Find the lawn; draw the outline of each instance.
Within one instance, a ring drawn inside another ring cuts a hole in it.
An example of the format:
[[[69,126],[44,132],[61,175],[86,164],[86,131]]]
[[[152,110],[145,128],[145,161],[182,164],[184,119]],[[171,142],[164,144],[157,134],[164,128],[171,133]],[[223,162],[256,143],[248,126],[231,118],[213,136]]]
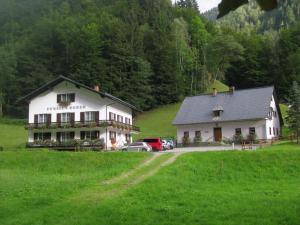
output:
[[[50,208],[74,195],[83,191],[87,188],[99,185],[101,181],[115,176],[127,170],[132,169],[135,165],[148,158],[148,154],[142,154],[134,153],[130,154],[114,153],[97,153],[91,152],[77,153],[41,151],[26,151],[6,151],[0,152],[0,224],[34,224],[26,222],[43,212],[47,212]],[[44,224],[40,220],[37,224]]]
[[[65,224],[76,224],[80,225],[99,224],[133,225],[147,224],[151,225],[170,224],[250,224],[270,225],[277,224],[300,224],[300,147],[292,144],[280,144],[264,150],[242,152],[236,151],[223,152],[191,153],[180,156],[175,163],[164,168],[156,174],[138,185],[132,186],[124,185],[129,188],[118,195],[109,197],[105,199],[97,198],[102,194],[100,181],[117,174],[128,169],[138,162],[147,158],[148,154],[118,154],[38,152],[0,152],[0,225],[15,224]],[[81,195],[86,191],[93,195]]]

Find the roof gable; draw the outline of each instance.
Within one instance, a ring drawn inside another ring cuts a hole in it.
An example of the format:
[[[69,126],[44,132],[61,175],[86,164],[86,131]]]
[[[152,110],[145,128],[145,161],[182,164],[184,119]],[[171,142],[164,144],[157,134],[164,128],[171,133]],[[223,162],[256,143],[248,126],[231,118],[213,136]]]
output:
[[[85,85],[68,78],[63,76],[59,76],[59,77],[53,80],[37,89],[25,96],[18,100],[18,102],[21,102],[28,101],[39,95],[44,92],[65,81],[69,82],[73,84],[79,88],[83,88],[87,90],[97,94],[104,98],[108,98],[132,109],[136,111],[141,111],[134,106],[112,95],[105,92],[97,91]]]
[[[226,92],[218,93],[216,97],[210,94],[184,98],[185,99],[173,123],[175,125],[191,124],[202,123],[207,123],[220,121],[235,121],[239,120],[262,119],[266,118],[268,114],[272,97],[274,92],[274,86],[268,87],[250,89],[238,90],[233,92]],[[216,118],[213,117],[213,111],[217,108],[221,108],[222,110],[220,117]]]

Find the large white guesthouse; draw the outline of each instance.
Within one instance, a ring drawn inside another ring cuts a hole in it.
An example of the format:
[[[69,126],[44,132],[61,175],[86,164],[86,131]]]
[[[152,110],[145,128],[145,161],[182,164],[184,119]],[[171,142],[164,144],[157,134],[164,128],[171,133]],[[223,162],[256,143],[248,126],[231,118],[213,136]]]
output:
[[[281,136],[281,127],[283,123],[282,117],[273,86],[267,87],[240,90],[236,90],[232,86],[228,92],[218,93],[216,89],[210,94],[206,94],[197,96],[187,97],[184,101],[173,123],[177,128],[177,138],[179,144],[188,139],[192,142],[198,138],[203,142],[217,142],[231,140],[235,137],[240,136],[247,139],[247,137],[255,137],[260,140],[269,140]]]
[[[22,101],[26,101],[29,105],[29,113],[27,129],[29,134],[28,139],[28,146],[31,147],[50,147],[74,147],[76,144],[88,147],[101,147],[105,148],[120,147],[132,141],[131,133],[139,132],[139,128],[132,125],[133,114],[139,110],[136,107],[109,94],[101,91],[99,85],[92,88],[86,86],[63,76],[61,76],[56,79],[39,88],[23,98]]]

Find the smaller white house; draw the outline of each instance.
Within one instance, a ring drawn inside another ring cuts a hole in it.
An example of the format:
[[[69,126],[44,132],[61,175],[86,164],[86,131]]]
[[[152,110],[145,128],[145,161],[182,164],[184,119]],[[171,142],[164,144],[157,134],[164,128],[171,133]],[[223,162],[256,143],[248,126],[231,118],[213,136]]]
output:
[[[250,136],[254,136],[261,140],[269,140],[281,136],[281,128],[283,124],[283,120],[273,87],[266,87],[240,90],[236,90],[232,86],[228,92],[218,93],[215,88],[213,93],[190,97],[185,99],[173,123],[177,128],[177,139],[179,144],[182,144],[184,139],[188,138],[192,143],[196,138],[200,138],[202,142],[218,142],[226,140],[232,140],[234,136],[241,136],[245,139]]]
[[[140,129],[132,124],[134,114],[139,110],[134,106],[122,100],[107,93],[101,91],[99,85],[91,88],[61,75],[60,77],[48,83],[29,94],[19,101],[29,104],[28,123],[26,127],[28,130],[28,146],[31,147],[72,147],[79,143],[86,147],[105,147],[110,149],[112,147],[120,147],[132,141],[132,134],[139,132]]]

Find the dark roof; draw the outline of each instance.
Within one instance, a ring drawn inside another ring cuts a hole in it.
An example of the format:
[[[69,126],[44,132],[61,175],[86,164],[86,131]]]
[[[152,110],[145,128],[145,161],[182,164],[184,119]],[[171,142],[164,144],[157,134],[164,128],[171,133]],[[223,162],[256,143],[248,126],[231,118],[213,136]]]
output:
[[[274,93],[274,86],[269,87],[255,88],[251,89],[237,90],[233,92],[225,92],[219,93],[215,96],[208,94],[190,97],[186,97],[173,123],[175,125],[193,124],[202,123],[207,123],[219,121],[232,121],[256,119],[263,119],[267,117],[269,112],[272,94],[274,94],[281,123],[283,122],[280,110],[278,106],[276,97]],[[217,108],[223,110],[219,118],[213,118],[213,110]]]
[[[18,102],[22,102],[27,101],[35,97],[51,88],[64,81],[67,81],[73,84],[78,87],[83,88],[100,95],[100,96],[105,98],[106,97],[119,103],[132,109],[136,111],[141,111],[131,104],[124,101],[108,93],[94,90],[94,89],[73,80],[64,76],[60,76],[55,79],[49,82],[37,89],[25,96],[18,100]]]

